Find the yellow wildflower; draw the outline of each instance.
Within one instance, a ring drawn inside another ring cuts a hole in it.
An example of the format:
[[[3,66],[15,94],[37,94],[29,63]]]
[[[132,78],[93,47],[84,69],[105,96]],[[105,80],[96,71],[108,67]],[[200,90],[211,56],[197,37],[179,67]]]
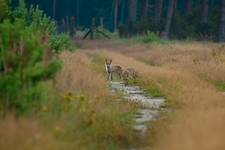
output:
[[[61,131],[61,128],[59,126],[55,126],[54,131],[57,133]]]
[[[82,107],[78,110],[82,113],[86,112],[86,110],[85,106],[80,106]]]
[[[48,112],[49,111],[48,107],[44,105],[43,107],[42,105],[42,111],[44,112]]]

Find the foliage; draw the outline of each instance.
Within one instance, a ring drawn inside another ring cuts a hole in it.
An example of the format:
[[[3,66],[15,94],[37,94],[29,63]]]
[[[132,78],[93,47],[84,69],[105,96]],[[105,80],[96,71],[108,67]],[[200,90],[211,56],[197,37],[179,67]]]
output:
[[[183,7],[186,4],[182,4],[182,8],[181,6],[177,7],[174,11],[174,14],[172,18],[172,22],[170,32],[170,37],[173,39],[186,39],[188,38],[200,40],[214,40],[217,38],[218,34],[218,29],[220,21],[220,7],[217,2],[216,2],[209,4],[209,14],[208,18],[207,23],[203,23],[201,22],[202,12],[202,8],[200,3],[196,1],[196,4],[193,4],[192,10],[188,13],[185,12]],[[149,14],[150,17],[145,19],[146,20],[138,20],[134,22],[131,22],[123,24],[119,26],[119,31],[120,37],[128,37],[146,34],[147,30],[153,32],[158,35],[163,31],[166,21],[164,18],[166,18],[166,9],[163,9],[161,21],[157,24],[156,23],[153,17]],[[179,4],[184,2],[177,2]]]
[[[57,35],[52,35],[50,38],[50,46],[53,51],[53,52],[58,53],[64,50],[68,50],[70,51],[75,50],[75,46],[73,45],[71,40],[68,34],[62,33]]]
[[[149,32],[149,30],[145,36],[143,36],[143,40],[141,40],[145,43],[159,42],[161,41],[160,37],[153,32]]]
[[[16,128],[12,138],[9,133],[3,134],[6,138],[15,142],[9,144],[0,142],[0,147],[3,146],[3,149],[8,149],[8,146],[20,148],[25,147],[37,148],[36,144],[43,149],[51,149],[51,145],[59,145],[60,149],[118,149],[134,142],[135,138],[135,133],[130,125],[132,123],[131,114],[134,108],[127,103],[121,100],[117,101],[111,101],[111,99],[121,99],[107,92],[104,78],[99,74],[89,68],[89,61],[87,57],[82,56],[81,52],[75,53],[65,52],[66,57],[59,56],[65,64],[64,68],[59,72],[54,83],[55,87],[61,86],[66,91],[55,90],[52,85],[52,79],[57,71],[61,68],[61,62],[55,57],[50,57],[47,60],[45,56],[49,49],[49,44],[57,52],[67,49],[72,50],[70,38],[66,34],[52,35],[51,28],[45,19],[39,11],[32,11],[34,14],[29,17],[30,9],[26,9],[22,2],[20,7],[15,9],[9,18],[5,18],[0,25],[0,107],[4,109],[5,113],[12,111],[21,118],[12,123]],[[33,139],[29,134],[21,132],[21,126],[16,123],[22,120],[21,114],[32,116],[32,121],[26,122],[25,130],[31,131],[32,135],[38,135],[38,138]],[[33,127],[33,120],[42,123],[40,127]],[[43,135],[40,131],[45,123],[49,130],[44,130]],[[66,61],[69,56],[73,56],[71,61]],[[74,87],[69,90],[67,89],[75,82]],[[47,146],[43,145],[42,139]],[[16,15],[15,11],[20,12]],[[49,136],[54,138],[48,139]]]
[[[60,69],[61,63],[57,60],[48,60],[46,63],[43,58],[47,49],[45,42],[40,40],[43,34],[43,31],[50,32],[50,26],[52,25],[47,25],[46,18],[42,16],[34,17],[41,13],[36,9],[35,11],[30,11],[25,8],[23,1],[21,1],[20,6],[12,13],[19,12],[16,16],[13,16],[13,19],[4,19],[2,23],[0,23],[0,75],[1,75],[0,82],[0,96],[1,100],[0,102],[4,107],[5,111],[9,110],[14,109],[18,112],[24,112],[29,109],[27,107],[40,100],[39,97],[42,91],[36,88],[39,82],[52,78],[55,73]],[[26,16],[32,12],[33,15],[31,15],[32,19],[30,21]],[[42,26],[45,22],[47,26]]]
[[[217,89],[221,91],[225,91],[225,81],[220,81],[222,80],[218,81],[220,80],[216,81],[213,82]]]
[[[209,8],[208,23],[204,24],[201,23],[202,17],[202,4],[203,6],[202,0],[192,0],[192,6],[189,12],[186,11],[187,5],[187,1],[176,1],[176,5],[172,19],[171,31],[170,32],[170,37],[174,39],[184,39],[188,38],[201,40],[204,39],[213,39],[213,40],[217,37],[219,24],[220,20],[220,4],[221,0],[214,0],[208,4]],[[77,25],[90,29],[92,17],[95,17],[96,21],[96,25],[99,25],[99,18],[102,17],[104,18],[104,25],[108,30],[112,31],[113,27],[113,21],[111,12],[113,12],[112,1],[102,1],[99,4],[99,0],[94,0],[90,1],[84,0],[80,1],[80,3],[75,3],[71,0],[67,0],[63,1],[57,1],[56,8],[57,10],[55,16],[58,21],[64,20],[64,23],[58,23],[64,31],[67,31],[70,25],[68,24],[75,24],[70,22],[70,19],[66,20],[67,16],[72,17],[71,14],[77,14],[78,10],[73,8],[79,8],[79,17],[75,16]],[[118,19],[118,24],[120,24],[119,30],[121,37],[127,37],[134,36],[145,33],[147,31],[151,31],[159,35],[163,30],[166,22],[167,8],[169,0],[164,0],[161,17],[159,23],[156,23],[155,17],[156,15],[154,11],[152,11],[156,8],[149,9],[148,14],[149,18],[145,18],[144,20],[141,20],[140,8],[140,1],[138,1],[137,8],[137,21],[130,23],[127,22],[128,18],[127,17],[128,1],[124,1],[119,4]],[[42,1],[30,0],[27,4],[38,4],[42,8],[50,15],[52,15],[52,1]],[[156,1],[149,1],[148,4],[150,6],[155,7]],[[87,9],[80,9],[84,7]],[[69,25],[66,28],[65,25]]]
[[[53,33],[55,30],[55,24],[53,20],[49,17],[41,10],[40,10],[38,6],[34,6],[32,5],[28,8],[27,8],[25,3],[24,0],[20,0],[19,2],[19,6],[13,11],[12,16],[16,18],[20,18],[24,20],[26,24],[27,25],[32,27],[34,29],[32,30],[37,30],[42,32],[46,32],[47,31],[51,33]]]
[[[8,10],[8,6],[6,0],[0,0],[0,21],[3,19],[6,14]]]

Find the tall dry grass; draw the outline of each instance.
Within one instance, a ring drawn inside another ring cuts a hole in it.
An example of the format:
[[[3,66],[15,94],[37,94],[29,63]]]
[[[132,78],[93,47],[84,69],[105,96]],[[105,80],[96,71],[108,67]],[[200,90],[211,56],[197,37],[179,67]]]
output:
[[[55,81],[56,88],[60,91],[65,92],[73,91],[80,92],[87,92],[93,96],[97,94],[110,94],[107,90],[107,86],[105,81],[105,77],[101,75],[98,75],[95,71],[88,67],[91,63],[91,62],[87,56],[81,52],[69,53],[71,52],[63,52],[60,56],[60,58],[63,62],[64,66],[62,70],[57,74]]]
[[[58,140],[52,135],[52,131],[46,130],[41,127],[37,120],[25,118],[16,119],[12,116],[9,116],[4,119],[0,119],[0,137],[1,135],[0,142],[0,149],[3,150],[16,150],[14,149],[21,150],[36,150],[43,149],[48,150],[53,149],[57,150],[61,149],[65,146],[63,142]]]
[[[104,76],[93,68],[93,63],[87,55],[80,51],[75,52],[63,52],[59,57],[63,62],[63,68],[56,76],[54,80],[54,86],[56,87],[56,91],[52,90],[53,93],[43,93],[47,96],[42,108],[40,108],[40,112],[36,112],[36,115],[25,116],[18,119],[14,117],[7,117],[1,120],[0,121],[0,149],[5,150],[12,150],[16,149],[21,150],[40,150],[38,149],[49,150],[65,149],[72,150],[77,149],[81,150],[100,149],[121,149],[129,146],[137,141],[135,138],[136,134],[132,129],[132,120],[131,115],[135,110],[135,106],[130,105],[119,96],[114,95],[110,92]],[[47,92],[49,87],[45,87]]]
[[[152,48],[139,51],[138,46],[132,46],[134,50],[116,49],[113,51],[106,49],[100,49],[100,51],[90,52],[88,53],[97,53],[103,57],[108,57],[112,58],[114,62],[123,66],[136,68],[144,82],[149,83],[153,81],[159,86],[162,91],[171,102],[174,110],[172,117],[170,120],[160,124],[159,130],[157,133],[157,139],[152,148],[163,150],[163,149],[170,150],[208,150],[210,149],[221,150],[225,149],[225,145],[223,141],[225,134],[225,106],[224,95],[220,92],[209,82],[201,75],[204,75],[207,79],[214,80],[224,80],[224,75],[225,71],[224,64],[224,46],[211,43],[187,43],[178,43],[174,45],[151,45]],[[151,135],[149,135],[146,142],[151,143]]]
[[[182,70],[187,70],[211,80],[225,80],[224,76],[225,70],[225,48],[224,44],[218,44],[210,42],[174,42],[167,44],[147,44],[127,43],[115,41],[90,41],[86,42],[84,43],[80,43],[82,48],[92,50],[104,50],[118,52],[137,59],[149,64],[153,66],[161,66],[166,67],[177,70],[177,69]]]
[[[64,52],[60,55],[60,59],[63,61],[64,67],[57,75],[55,81],[55,85],[59,93],[72,93],[72,99],[75,99],[71,106],[76,108],[72,109],[67,112],[60,121],[61,123],[61,128],[66,129],[66,133],[74,131],[68,135],[67,140],[74,140],[78,141],[77,145],[72,145],[71,148],[79,147],[79,149],[119,149],[122,147],[126,147],[135,142],[135,134],[133,131],[131,126],[132,122],[131,114],[135,109],[135,107],[131,106],[125,101],[123,101],[120,97],[116,96],[110,92],[107,84],[105,76],[97,71],[92,67],[95,65],[87,55],[80,51],[74,53],[68,52]],[[104,64],[101,65],[104,67]]]

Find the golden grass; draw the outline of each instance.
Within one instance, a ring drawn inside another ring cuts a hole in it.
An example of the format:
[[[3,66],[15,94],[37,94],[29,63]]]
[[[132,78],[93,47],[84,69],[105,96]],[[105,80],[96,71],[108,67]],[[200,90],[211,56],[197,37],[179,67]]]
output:
[[[7,118],[3,119],[0,120],[0,136],[1,134],[0,143],[0,149],[3,150],[13,150],[17,149],[18,150],[37,150],[42,149],[49,150],[51,149],[58,150],[65,146],[64,143],[57,140],[53,137],[51,131],[44,130],[39,124],[38,122],[33,119],[15,119],[15,117],[9,116]]]
[[[74,53],[68,52],[63,52],[59,57],[63,61],[64,65],[63,69],[59,72],[54,80],[54,84],[61,98],[51,98],[53,102],[47,102],[41,110],[40,118],[44,116],[48,123],[48,127],[42,126],[38,118],[31,119],[27,118],[15,119],[10,117],[0,120],[0,135],[5,138],[0,138],[0,149],[8,150],[15,149],[21,150],[32,149],[79,149],[83,150],[96,149],[120,149],[137,142],[131,127],[132,122],[130,116],[135,109],[132,105],[122,101],[120,97],[114,95],[108,91],[105,76],[98,72],[104,70],[104,65],[95,64],[88,56],[96,56],[103,60],[106,57],[112,58],[114,64],[119,64],[126,68],[131,67],[136,69],[140,76],[140,80],[146,84],[155,83],[169,100],[174,111],[170,114],[166,121],[159,121],[154,128],[156,135],[152,135],[153,132],[150,124],[148,134],[145,139],[146,149],[167,150],[225,150],[225,145],[223,141],[225,138],[225,98],[223,94],[216,89],[210,81],[218,81],[225,80],[225,50],[223,45],[211,43],[194,43],[177,43],[166,45],[143,45],[135,44],[128,46],[125,44],[107,43],[105,48],[104,44],[96,44],[94,50],[78,51]],[[55,113],[60,115],[52,120],[51,116]]]
[[[71,92],[75,91],[80,92],[90,92],[91,95],[94,96],[97,94],[103,94],[107,93],[107,86],[103,76],[99,75],[89,68],[88,67],[91,62],[90,61],[84,53],[78,52],[72,53],[68,52],[64,52],[60,55],[60,59],[63,60],[64,67],[63,68],[57,75],[55,80],[56,88],[61,91],[67,92]]]
[[[12,117],[0,120],[0,149],[7,150],[11,150],[16,149],[21,150],[40,149],[47,150],[51,149],[55,150],[60,149],[65,149],[72,150],[77,149],[81,150],[100,149],[119,149],[127,147],[133,143],[136,143],[136,134],[132,129],[132,120],[131,116],[136,107],[129,104],[118,96],[116,96],[110,92],[104,76],[93,69],[93,63],[87,55],[80,51],[75,52],[64,52],[58,57],[63,61],[64,65],[61,71],[59,71],[54,80],[54,85],[56,88],[56,92],[47,88],[51,88],[46,86],[46,93],[43,95],[47,96],[39,112],[35,115],[29,116],[33,119],[26,117],[21,117],[19,120]]]
[[[152,146],[156,149],[163,150],[163,149],[170,150],[194,150],[213,149],[220,150],[225,149],[225,145],[223,141],[225,134],[225,109],[224,95],[220,92],[209,82],[206,80],[224,80],[225,69],[224,64],[224,46],[211,43],[177,43],[173,45],[150,45],[144,51],[143,48],[138,49],[139,45],[129,47],[128,50],[124,49],[110,49],[115,51],[110,51],[107,49],[101,49],[97,51],[88,51],[88,53],[97,53],[103,57],[108,57],[112,58],[114,63],[119,64],[125,67],[132,67],[138,70],[142,80],[147,83],[156,82],[162,91],[171,102],[174,110],[171,120],[167,122],[169,124],[161,124],[162,128],[159,128],[157,142]],[[147,142],[151,142],[151,138],[145,142]],[[145,61],[141,63],[139,60]]]
[[[79,142],[75,146],[81,149],[117,149],[122,146],[127,146],[134,142],[135,135],[131,127],[131,119],[130,114],[134,111],[134,107],[130,105],[119,97],[112,94],[108,89],[105,76],[92,68],[94,64],[87,55],[80,51],[74,53],[68,52],[63,52],[60,57],[64,64],[64,68],[57,74],[55,81],[55,85],[57,89],[60,93],[72,93],[72,98],[75,102],[71,102],[72,109],[67,112],[60,121],[61,123],[61,128],[65,129],[64,133],[69,134],[66,140],[75,140]],[[68,133],[72,131],[76,131],[73,133]]]

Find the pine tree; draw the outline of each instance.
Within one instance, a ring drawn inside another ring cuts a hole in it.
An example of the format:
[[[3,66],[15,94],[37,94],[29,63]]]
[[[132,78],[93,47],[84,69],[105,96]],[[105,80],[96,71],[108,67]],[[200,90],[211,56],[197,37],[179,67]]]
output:
[[[208,21],[209,5],[209,0],[203,0],[203,5],[202,18],[202,23],[206,24]]]
[[[155,24],[158,25],[161,19],[162,8],[163,4],[163,0],[155,0]]]
[[[142,21],[146,19],[148,16],[148,0],[141,0],[141,19]]]
[[[162,38],[169,38],[169,36],[171,25],[173,15],[175,3],[175,0],[170,0],[169,2],[167,15],[166,22],[164,29],[164,30],[161,35]]]
[[[137,19],[137,0],[128,0],[128,22],[135,22]]]
[[[118,10],[119,4],[119,0],[113,0],[114,16],[114,32],[118,31],[117,30],[118,22]]]
[[[221,0],[221,5],[222,3],[221,8],[221,16],[220,19],[221,17],[220,21],[219,34],[219,42],[225,42],[225,1],[223,0]]]

